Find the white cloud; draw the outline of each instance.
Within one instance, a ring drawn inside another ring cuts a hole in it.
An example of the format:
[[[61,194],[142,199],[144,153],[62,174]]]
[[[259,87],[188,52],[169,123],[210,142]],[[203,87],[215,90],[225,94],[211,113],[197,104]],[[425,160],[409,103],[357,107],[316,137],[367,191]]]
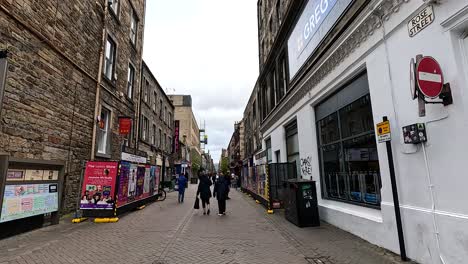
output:
[[[258,74],[258,55],[256,1],[250,0],[238,0],[234,1],[218,0],[148,0],[145,27],[144,59],[162,86],[170,93],[185,94],[192,94],[194,113],[199,123],[205,121],[209,141],[208,148],[214,160],[218,161],[222,148],[227,146],[233,131],[234,123],[242,118],[243,110],[253,88]]]

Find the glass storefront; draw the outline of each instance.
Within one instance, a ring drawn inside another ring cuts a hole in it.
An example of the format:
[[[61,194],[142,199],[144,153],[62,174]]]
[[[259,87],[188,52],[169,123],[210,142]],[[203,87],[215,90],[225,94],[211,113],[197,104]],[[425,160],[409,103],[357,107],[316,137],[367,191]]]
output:
[[[323,198],[339,200],[376,207],[380,207],[380,190],[381,186],[380,175],[370,96],[368,90],[367,75],[363,74],[348,85],[327,99],[316,107],[316,114],[321,172],[322,192]]]

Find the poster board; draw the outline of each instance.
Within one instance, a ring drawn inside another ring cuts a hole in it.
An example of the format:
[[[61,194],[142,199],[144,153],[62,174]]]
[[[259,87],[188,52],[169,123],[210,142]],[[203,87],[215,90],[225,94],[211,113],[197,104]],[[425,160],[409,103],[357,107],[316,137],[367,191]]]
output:
[[[126,161],[120,161],[120,169],[117,186],[117,208],[155,196],[158,191],[160,170],[158,166],[143,165]]]
[[[62,189],[64,162],[58,161],[27,159],[12,157],[8,155],[0,155],[0,223],[3,223],[46,214],[51,214],[51,223],[56,225],[59,221],[59,213]]]
[[[89,161],[86,165],[83,182],[81,193],[80,205],[80,209],[92,210],[99,209],[110,210],[114,209],[115,199],[115,185],[118,169],[118,162],[109,162]]]

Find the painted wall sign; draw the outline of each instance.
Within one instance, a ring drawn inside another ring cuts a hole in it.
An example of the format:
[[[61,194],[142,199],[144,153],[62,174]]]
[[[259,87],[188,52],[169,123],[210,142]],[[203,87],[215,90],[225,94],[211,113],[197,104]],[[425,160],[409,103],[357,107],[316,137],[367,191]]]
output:
[[[314,52],[321,42],[332,28],[340,17],[346,10],[353,0],[309,0],[294,28],[288,40],[288,52],[290,76],[291,80],[293,78],[304,63]]]
[[[174,123],[174,138],[173,151],[174,153],[178,153],[179,149],[179,144],[180,130],[179,125],[180,127],[180,122],[179,120],[175,120]]]
[[[442,92],[444,79],[442,71],[440,66],[438,62],[434,58],[430,57],[424,57],[416,64],[416,80],[420,91],[425,97],[432,98],[437,98],[440,94]]]
[[[433,7],[430,5],[428,5],[412,18],[410,20],[407,25],[408,27],[409,36],[412,37],[414,36],[420,32],[428,26],[434,21],[434,16]]]

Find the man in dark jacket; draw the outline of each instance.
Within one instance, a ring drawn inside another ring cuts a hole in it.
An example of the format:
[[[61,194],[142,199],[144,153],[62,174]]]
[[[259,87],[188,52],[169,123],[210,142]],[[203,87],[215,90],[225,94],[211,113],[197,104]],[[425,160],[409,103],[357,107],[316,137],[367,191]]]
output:
[[[214,196],[217,198],[219,211],[218,215],[221,216],[226,214],[226,202],[228,191],[228,183],[224,175],[222,174],[221,174],[216,182],[214,190]]]
[[[208,176],[203,172],[205,171],[201,171],[199,175],[199,183],[197,192],[197,196],[200,195],[200,198],[202,202],[203,212],[204,216],[206,214],[210,215],[210,204],[211,192],[210,187],[212,183]],[[208,209],[206,212],[206,207],[208,207]]]
[[[184,196],[186,187],[187,179],[182,173],[178,178],[178,190],[179,194],[178,197],[178,201],[179,203],[183,203],[184,201]]]

